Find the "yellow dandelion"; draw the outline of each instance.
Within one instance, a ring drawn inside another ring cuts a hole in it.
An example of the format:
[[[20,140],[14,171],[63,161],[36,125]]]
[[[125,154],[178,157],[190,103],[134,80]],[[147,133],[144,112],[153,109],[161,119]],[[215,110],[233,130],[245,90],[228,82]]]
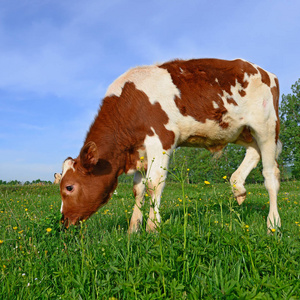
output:
[[[2,240],[0,240],[0,244],[1,244],[5,241]]]
[[[249,228],[249,225],[245,225],[245,228]]]
[[[25,207],[25,211],[28,211],[27,207],[26,209]]]
[[[223,175],[223,179],[226,179],[227,178],[226,174],[224,177]]]
[[[188,173],[190,170],[188,167],[187,169]]]
[[[211,183],[208,181],[204,181],[205,184],[208,185]]]
[[[13,226],[13,230],[17,230],[17,229],[16,225],[14,228]]]
[[[271,230],[273,233],[277,230],[273,228]]]
[[[53,230],[51,228],[47,228],[46,230],[47,232],[51,232]]]

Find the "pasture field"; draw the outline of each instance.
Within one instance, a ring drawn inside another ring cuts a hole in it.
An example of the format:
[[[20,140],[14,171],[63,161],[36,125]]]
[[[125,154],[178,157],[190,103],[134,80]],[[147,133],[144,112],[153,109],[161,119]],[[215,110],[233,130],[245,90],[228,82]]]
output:
[[[186,185],[183,190],[180,183],[167,183],[162,199],[161,212],[162,224],[157,233],[147,233],[144,226],[139,234],[128,235],[127,230],[134,202],[131,184],[119,184],[116,195],[88,221],[67,230],[61,228],[59,211],[61,203],[58,186],[51,185],[41,186],[0,186],[0,299],[300,299],[300,182],[282,182],[279,196],[279,204],[282,223],[282,231],[267,235],[266,222],[269,207],[267,193],[263,185],[247,185],[247,198],[242,206],[238,206],[232,196],[230,188],[225,178],[224,184],[215,185],[211,184]],[[146,204],[144,214],[147,218]]]

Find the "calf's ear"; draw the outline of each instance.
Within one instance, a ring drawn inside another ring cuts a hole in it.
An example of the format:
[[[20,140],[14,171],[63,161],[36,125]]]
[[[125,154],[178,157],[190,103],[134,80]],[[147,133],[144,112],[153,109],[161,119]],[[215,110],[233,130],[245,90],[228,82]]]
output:
[[[98,161],[98,149],[95,143],[91,141],[86,144],[85,144],[81,150],[80,155],[80,160],[84,168],[85,168],[89,171],[91,171]]]

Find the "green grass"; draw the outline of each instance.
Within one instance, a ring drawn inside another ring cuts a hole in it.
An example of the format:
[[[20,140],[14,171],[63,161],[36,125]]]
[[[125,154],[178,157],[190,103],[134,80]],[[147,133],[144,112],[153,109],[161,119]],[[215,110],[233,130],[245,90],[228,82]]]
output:
[[[119,184],[116,194],[106,206],[80,227],[63,230],[60,225],[60,194],[57,186],[0,186],[0,299],[201,299],[300,299],[300,182],[282,183],[279,195],[279,204],[282,223],[282,232],[271,235],[267,235],[266,222],[269,207],[267,193],[263,185],[249,185],[246,202],[240,208],[232,198],[228,184],[208,185],[186,185],[185,190],[185,199],[182,199],[182,190],[180,184],[168,183],[163,194],[161,208],[162,224],[157,233],[147,233],[144,226],[139,234],[128,235],[127,231],[134,202],[131,184]],[[186,226],[184,220],[185,214],[187,219]]]

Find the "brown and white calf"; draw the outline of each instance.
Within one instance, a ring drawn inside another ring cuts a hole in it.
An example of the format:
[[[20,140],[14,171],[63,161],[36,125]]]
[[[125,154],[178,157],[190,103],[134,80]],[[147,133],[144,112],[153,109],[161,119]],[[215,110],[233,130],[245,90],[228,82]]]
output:
[[[268,229],[280,226],[280,218],[277,206],[277,195],[279,188],[279,171],[276,158],[280,151],[278,106],[279,98],[279,86],[277,77],[254,64],[240,59],[230,61],[215,59],[195,59],[193,60],[177,60],[158,65],[136,67],[123,74],[109,86],[99,112],[90,128],[78,157],[65,159],[60,187],[62,200],[62,222],[67,226],[88,218],[109,200],[118,183],[118,175],[135,172],[133,189],[136,200],[129,231],[137,231],[142,220],[141,207],[147,185],[152,198],[147,228],[152,231],[161,219],[159,212],[160,200],[167,174],[169,158],[174,148],[181,146],[203,147],[211,151],[219,151],[229,143],[235,143],[246,147],[246,156],[231,178],[234,194],[239,204],[245,200],[246,192],[244,187],[245,179],[262,158],[265,186],[269,193],[270,207],[267,223]],[[143,167],[147,171],[144,179],[140,171]]]
[[[60,173],[54,173],[54,180],[53,184],[59,184],[60,183],[62,174]]]

